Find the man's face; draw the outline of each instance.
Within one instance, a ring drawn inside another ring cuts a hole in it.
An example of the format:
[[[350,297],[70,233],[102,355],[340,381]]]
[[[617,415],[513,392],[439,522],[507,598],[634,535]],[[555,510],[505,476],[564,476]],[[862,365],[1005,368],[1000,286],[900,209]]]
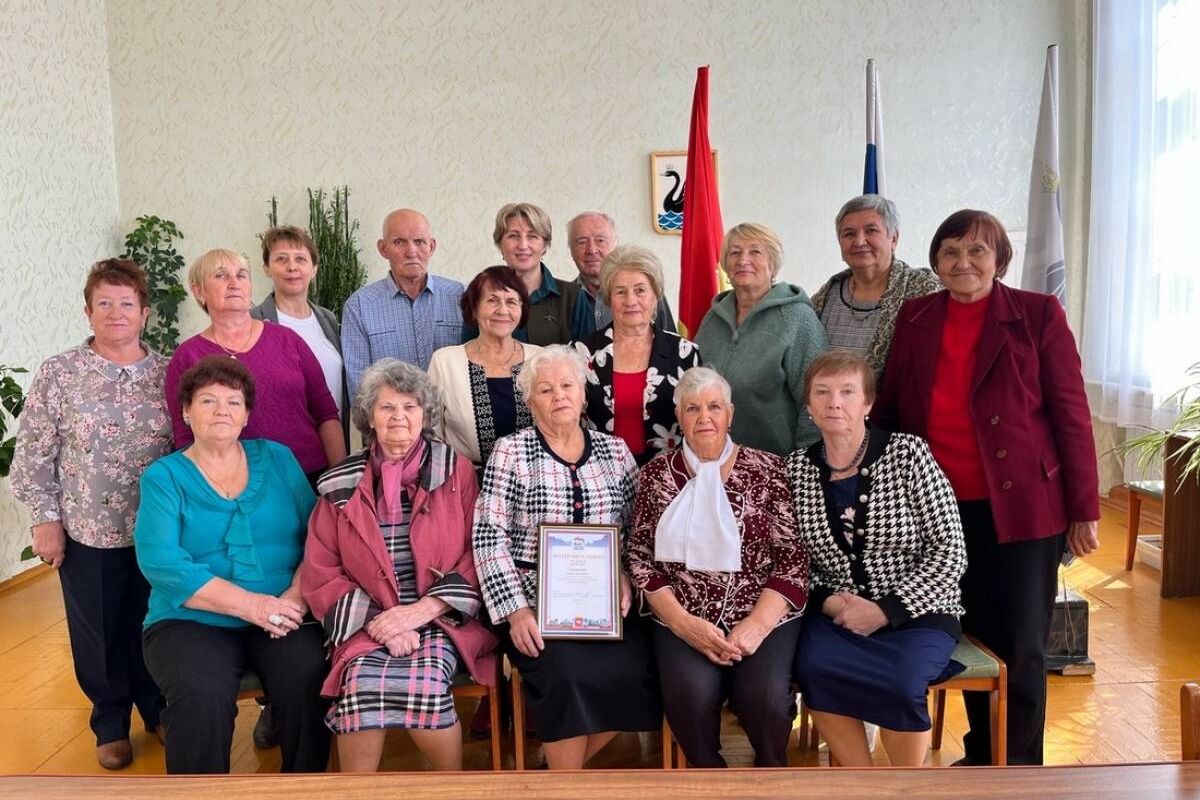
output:
[[[593,286],[598,285],[601,263],[615,245],[615,236],[611,227],[602,216],[587,216],[578,220],[573,227],[570,245],[572,257],[584,281]]]
[[[392,275],[397,281],[422,279],[427,274],[429,261],[436,248],[436,241],[431,234],[428,222],[421,214],[411,211],[398,211],[389,215],[384,225],[383,236],[377,244],[380,255],[388,261]]]

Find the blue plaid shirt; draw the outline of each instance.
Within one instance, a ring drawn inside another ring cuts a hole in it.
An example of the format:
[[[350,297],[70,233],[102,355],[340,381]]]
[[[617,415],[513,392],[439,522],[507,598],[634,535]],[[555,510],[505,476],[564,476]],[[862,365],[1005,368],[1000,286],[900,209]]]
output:
[[[363,371],[380,358],[393,357],[427,369],[434,351],[442,347],[458,344],[463,324],[459,303],[465,287],[459,282],[429,274],[426,286],[414,301],[400,290],[390,274],[356,291],[347,301],[343,310],[341,341],[350,397],[354,397]]]

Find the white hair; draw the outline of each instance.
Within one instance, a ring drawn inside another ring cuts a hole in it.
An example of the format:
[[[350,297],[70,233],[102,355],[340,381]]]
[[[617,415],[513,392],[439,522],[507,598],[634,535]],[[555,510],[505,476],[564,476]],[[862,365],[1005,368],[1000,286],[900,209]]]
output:
[[[553,362],[566,362],[573,368],[580,382],[581,387],[586,385],[587,377],[587,360],[581,353],[566,345],[554,344],[545,347],[525,360],[517,379],[517,385],[526,403],[528,403],[540,369]]]
[[[682,408],[685,401],[713,387],[719,388],[725,405],[732,405],[732,394],[730,385],[725,378],[711,368],[701,366],[688,369],[680,378],[675,388],[674,399],[676,409]]]

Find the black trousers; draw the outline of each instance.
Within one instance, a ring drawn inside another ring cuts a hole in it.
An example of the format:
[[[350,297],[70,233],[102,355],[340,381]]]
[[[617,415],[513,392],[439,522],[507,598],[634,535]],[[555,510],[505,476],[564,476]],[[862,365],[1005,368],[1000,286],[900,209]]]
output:
[[[801,627],[800,620],[796,619],[774,629],[764,640],[755,654],[729,666],[718,666],[662,625],[654,623],[653,639],[660,676],[664,709],[669,723],[690,764],[701,768],[721,768],[727,765],[721,754],[720,729],[721,710],[727,699],[755,752],[755,767],[782,767],[787,765],[787,746],[795,713],[794,696],[791,689],[792,663]]]
[[[129,738],[132,708],[136,706],[147,730],[155,730],[158,725],[164,702],[144,663],[141,644],[142,627],[147,611],[149,586],[137,565],[134,548],[93,548],[74,541],[67,537],[65,556],[59,571],[75,674],[80,687],[93,706],[89,724],[99,745]]]
[[[169,620],[153,624],[144,634],[145,659],[151,673],[162,688],[167,704],[163,716],[166,727],[166,765],[168,774],[228,773],[235,718],[237,714],[236,696],[243,670],[251,667],[258,675],[265,691],[269,692],[282,755],[281,772],[323,772],[327,765],[331,735],[323,720],[330,701],[320,698],[320,688],[328,671],[321,627],[308,623],[283,638],[274,639],[257,627],[224,628],[191,621]]]
[[[962,621],[963,632],[975,636],[1007,663],[1008,682],[1007,752],[1010,765],[1042,765],[1046,698],[1046,648],[1056,592],[1058,567],[1065,548],[1065,534],[1029,541],[998,544],[989,502],[978,501],[959,503],[965,536],[968,564],[961,586],[965,614]],[[987,692],[964,692],[964,700],[970,729],[964,738],[965,756],[976,764],[991,763],[990,709]]]

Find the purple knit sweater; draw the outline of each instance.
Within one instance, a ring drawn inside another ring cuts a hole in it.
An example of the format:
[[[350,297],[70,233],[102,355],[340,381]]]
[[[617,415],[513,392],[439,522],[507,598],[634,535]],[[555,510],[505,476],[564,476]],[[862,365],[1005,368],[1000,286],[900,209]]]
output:
[[[265,321],[262,335],[249,351],[239,354],[238,359],[255,377],[256,402],[242,435],[242,439],[265,438],[287,446],[306,473],[318,472],[329,466],[317,429],[325,421],[339,419],[336,405],[327,387],[319,362],[301,337],[288,328]],[[180,345],[172,356],[167,370],[165,386],[167,404],[171,413],[175,447],[181,449],[191,444],[194,438],[191,429],[183,423],[182,409],[177,396],[180,378],[188,368],[206,356],[226,354],[222,347],[196,334]]]

